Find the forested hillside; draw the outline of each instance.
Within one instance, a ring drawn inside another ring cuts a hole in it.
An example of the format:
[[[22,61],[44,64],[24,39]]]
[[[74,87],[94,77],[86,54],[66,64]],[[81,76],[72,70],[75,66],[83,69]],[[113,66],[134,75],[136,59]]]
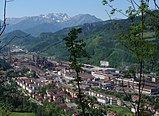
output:
[[[110,65],[114,67],[129,64],[130,62],[134,62],[133,58],[127,50],[122,47],[121,46],[118,40],[120,35],[122,32],[126,32],[130,24],[130,20],[128,19],[123,19],[121,20],[110,20],[102,22],[93,23],[89,24],[85,24],[80,26],[77,26],[82,28],[82,34],[80,34],[79,39],[82,38],[86,43],[86,49],[90,55],[91,57],[89,61],[84,59],[83,58],[83,62],[98,65],[100,60],[105,60],[110,62]],[[20,45],[19,42],[23,44],[30,51],[39,53],[41,55],[47,55],[52,56],[56,59],[58,59],[67,60],[68,54],[64,45],[63,38],[65,38],[71,28],[66,28],[61,30],[54,33],[41,33],[38,37],[30,39],[23,38],[22,41],[17,39],[12,43],[15,44]],[[155,33],[148,30],[145,30],[145,37],[153,41],[156,41],[154,34]],[[136,19],[136,24],[138,20],[139,19]]]
[[[77,26],[82,28],[82,33],[79,37],[79,39],[82,38],[86,43],[86,49],[88,53],[89,53],[91,57],[89,61],[83,59],[84,62],[87,63],[98,65],[100,61],[101,60],[105,60],[109,61],[112,66],[119,66],[121,63],[124,64],[129,62],[133,60],[132,59],[129,53],[119,46],[118,39],[117,39],[119,35],[120,31],[118,26],[113,23],[115,22],[119,22],[123,23],[123,27],[125,24],[125,28],[128,22],[124,20],[116,20],[112,21],[108,21],[95,23],[90,24],[86,24],[82,26]],[[54,33],[41,33],[38,38],[36,38],[32,44],[28,46],[27,46],[30,51],[35,51],[40,53],[44,55],[49,55],[53,56],[57,59],[59,59],[66,60],[68,56],[68,52],[67,54],[64,44],[63,39],[67,35],[71,28],[67,28],[65,29],[64,29]]]

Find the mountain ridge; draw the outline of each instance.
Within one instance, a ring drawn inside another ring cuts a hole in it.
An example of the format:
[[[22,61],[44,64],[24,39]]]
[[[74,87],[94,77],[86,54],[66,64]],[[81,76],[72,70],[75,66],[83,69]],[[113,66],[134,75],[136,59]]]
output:
[[[117,36],[118,30],[117,27],[113,26],[113,23],[111,23],[117,21],[115,20],[110,20],[106,21],[93,23],[87,23],[83,25],[79,25],[74,28],[82,28],[82,32],[79,36],[79,38],[81,38],[85,41],[87,46],[86,47],[87,52],[90,54],[91,58],[88,62],[86,59],[83,59],[84,62],[87,63],[98,65],[100,60],[105,60],[110,62],[111,66],[115,66],[114,67],[120,64],[122,59],[124,59],[124,62],[129,62],[131,59],[130,54],[125,51],[124,51],[116,44]],[[72,28],[73,27],[70,28],[65,28],[56,32],[52,33],[53,32],[48,33],[48,32],[41,33],[39,36],[34,38],[30,43],[26,44],[25,43],[25,48],[26,48],[31,52],[36,52],[41,55],[54,56],[56,59],[67,60],[68,53],[65,47],[63,39],[64,38],[66,37],[68,33]],[[121,20],[119,21],[126,25],[127,21],[123,20]]]
[[[71,17],[69,16],[65,13],[48,13],[50,14],[35,16],[26,17],[16,18],[8,18],[7,20],[7,24],[9,24],[6,29],[5,33],[7,33],[16,30],[21,30],[27,33],[29,33],[33,35],[37,35],[41,33],[42,32],[55,32],[64,28],[69,27],[80,25],[82,25],[86,23],[91,23],[103,21],[100,19],[95,17],[95,16],[88,14],[81,14]]]

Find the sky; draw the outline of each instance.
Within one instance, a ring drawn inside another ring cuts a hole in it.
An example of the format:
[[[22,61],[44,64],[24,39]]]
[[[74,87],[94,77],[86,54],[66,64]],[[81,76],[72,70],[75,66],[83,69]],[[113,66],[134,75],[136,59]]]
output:
[[[66,13],[70,16],[74,16],[80,14],[90,14],[95,16],[103,20],[107,20],[108,18],[108,16],[105,10],[106,8],[107,10],[106,6],[103,6],[101,0],[15,0],[12,2],[8,3],[7,12],[7,17],[15,17],[32,16],[37,16],[41,14],[56,13]],[[3,9],[3,4],[4,0],[0,0],[0,18],[1,20],[3,16],[2,13]],[[121,1],[120,3],[121,7],[125,7],[125,3],[122,2],[124,0],[119,0],[117,1]],[[119,17],[117,14],[115,18],[121,18],[124,17],[120,15]]]
[[[7,10],[7,17],[14,17],[33,16],[37,16],[41,14],[56,13],[66,13],[70,16],[74,16],[80,14],[90,14],[95,16],[103,20],[108,20],[109,18],[105,10],[109,11],[110,9],[102,4],[101,0],[14,0],[14,1],[7,4],[8,5]],[[127,0],[115,0],[118,1],[114,3],[114,6],[124,10],[128,8],[129,4],[128,2],[124,2]],[[4,0],[0,0],[0,19],[2,19],[3,15],[3,6]],[[123,15],[119,14],[115,14],[115,15],[111,17],[115,18],[119,18],[117,19],[125,18]]]

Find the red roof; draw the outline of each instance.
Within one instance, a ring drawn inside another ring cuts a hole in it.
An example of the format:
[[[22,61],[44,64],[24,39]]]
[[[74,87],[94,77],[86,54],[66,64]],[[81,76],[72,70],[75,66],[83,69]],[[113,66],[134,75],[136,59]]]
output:
[[[86,79],[91,79],[95,77],[88,73],[80,73],[80,77]]]

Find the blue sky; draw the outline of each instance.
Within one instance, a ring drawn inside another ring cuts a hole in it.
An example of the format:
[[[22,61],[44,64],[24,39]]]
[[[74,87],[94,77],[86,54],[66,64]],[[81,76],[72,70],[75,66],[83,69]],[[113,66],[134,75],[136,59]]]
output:
[[[109,19],[107,14],[105,10],[106,9],[109,11],[108,7],[102,5],[102,0],[14,0],[14,1],[8,4],[7,17],[15,17],[32,16],[36,16],[41,14],[56,13],[66,13],[71,16],[74,16],[80,14],[90,14],[102,19],[105,20]],[[128,2],[123,2],[127,0],[115,0],[118,2],[114,3],[115,8],[116,7],[120,7],[118,8],[124,9],[128,8],[129,5]],[[3,4],[4,0],[0,0],[0,19],[2,19],[2,12]],[[116,15],[112,17],[114,18],[123,18],[125,17],[120,14],[114,14]]]
[[[14,17],[31,16],[36,16],[41,14],[54,13],[60,13],[58,12],[66,13],[71,16],[74,16],[80,14],[88,14],[95,15],[95,16],[104,20],[107,20],[108,18],[108,17],[105,11],[106,7],[107,6],[103,6],[101,0],[16,0],[8,4],[7,16],[10,17]],[[2,5],[4,0],[0,0],[0,19],[2,19]],[[122,2],[124,0],[119,0],[117,1],[121,1],[120,4],[121,7],[124,7],[126,4]],[[122,18],[122,16],[120,14],[118,17],[118,15],[114,18]]]

